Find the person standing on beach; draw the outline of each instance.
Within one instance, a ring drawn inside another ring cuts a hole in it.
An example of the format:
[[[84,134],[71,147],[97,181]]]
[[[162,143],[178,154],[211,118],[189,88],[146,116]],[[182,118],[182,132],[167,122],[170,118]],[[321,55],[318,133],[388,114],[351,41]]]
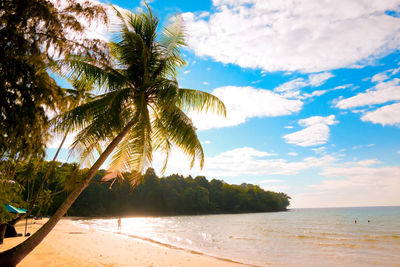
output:
[[[121,231],[121,219],[119,216],[118,221],[118,230]]]

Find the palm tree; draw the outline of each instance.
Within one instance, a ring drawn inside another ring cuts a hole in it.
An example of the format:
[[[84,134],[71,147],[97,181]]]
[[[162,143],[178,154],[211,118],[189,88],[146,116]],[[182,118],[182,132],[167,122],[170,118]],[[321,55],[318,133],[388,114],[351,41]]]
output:
[[[129,179],[134,186],[140,182],[141,175],[152,162],[153,151],[162,151],[166,154],[164,171],[170,150],[175,147],[180,148],[191,160],[191,167],[197,158],[202,168],[204,161],[203,150],[191,120],[185,113],[189,111],[213,111],[225,116],[225,106],[219,99],[210,94],[196,90],[179,88],[176,78],[178,71],[185,63],[180,53],[181,47],[185,45],[182,22],[179,16],[158,35],[157,29],[159,21],[152,13],[149,7],[146,12],[134,14],[127,12],[122,14],[115,10],[121,21],[121,30],[110,45],[110,51],[114,58],[113,65],[105,65],[84,57],[72,56],[57,63],[57,71],[68,77],[75,77],[76,81],[89,82],[99,87],[103,92],[92,101],[81,105],[63,114],[58,117],[57,129],[62,133],[68,129],[79,131],[71,148],[80,152],[82,159],[89,159],[98,153],[98,157],[87,173],[45,225],[29,238],[19,245],[0,254],[0,266],[14,266],[36,247],[54,227],[89,183],[95,174],[112,153],[109,172],[120,178],[123,171],[131,171],[138,174]]]

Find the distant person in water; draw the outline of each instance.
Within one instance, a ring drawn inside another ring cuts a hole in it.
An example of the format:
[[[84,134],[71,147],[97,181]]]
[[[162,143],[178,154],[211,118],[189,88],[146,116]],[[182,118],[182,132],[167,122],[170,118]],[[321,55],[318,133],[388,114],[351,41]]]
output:
[[[370,220],[368,220],[368,223],[370,223]]]
[[[121,231],[121,218],[118,218],[118,230]]]
[[[354,223],[357,224],[357,220],[355,220]]]

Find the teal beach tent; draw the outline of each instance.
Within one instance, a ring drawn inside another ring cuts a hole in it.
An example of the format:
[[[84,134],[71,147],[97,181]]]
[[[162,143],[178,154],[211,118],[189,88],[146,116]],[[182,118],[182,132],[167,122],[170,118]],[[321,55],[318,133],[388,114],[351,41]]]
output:
[[[5,206],[7,211],[9,212],[21,214],[25,214],[27,211],[26,209],[18,208],[15,207],[9,204],[6,204]],[[26,218],[25,229],[25,237],[27,234],[26,235],[27,228],[27,224],[28,218]]]
[[[7,211],[14,213],[26,213],[26,209],[18,208],[15,207],[9,204],[6,204],[5,206]]]

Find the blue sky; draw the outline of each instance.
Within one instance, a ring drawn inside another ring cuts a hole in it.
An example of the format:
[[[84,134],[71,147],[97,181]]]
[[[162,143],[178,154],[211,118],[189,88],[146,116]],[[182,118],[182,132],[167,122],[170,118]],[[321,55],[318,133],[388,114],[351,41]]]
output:
[[[400,17],[400,1],[360,0],[342,1],[334,0],[330,1],[306,0],[301,1],[259,0],[172,1],[152,0],[149,4],[165,25],[173,15],[179,14],[183,17],[186,27],[189,47],[183,51],[188,64],[181,72],[178,80],[181,87],[199,89],[215,94],[223,100],[228,110],[227,118],[220,118],[209,114],[191,115],[204,149],[206,158],[204,170],[199,170],[196,166],[190,171],[188,161],[178,152],[173,153],[166,174],[177,173],[196,175],[205,175],[208,179],[216,178],[237,184],[244,182],[259,184],[263,189],[287,192],[292,198],[292,207],[314,207],[400,205]],[[143,5],[138,1],[110,1],[117,6],[135,11]],[[105,36],[104,28],[97,27],[96,34]],[[154,167],[159,170],[160,160],[156,157]],[[60,158],[66,160],[67,152],[65,148]],[[49,156],[54,152],[55,148],[49,148]]]

